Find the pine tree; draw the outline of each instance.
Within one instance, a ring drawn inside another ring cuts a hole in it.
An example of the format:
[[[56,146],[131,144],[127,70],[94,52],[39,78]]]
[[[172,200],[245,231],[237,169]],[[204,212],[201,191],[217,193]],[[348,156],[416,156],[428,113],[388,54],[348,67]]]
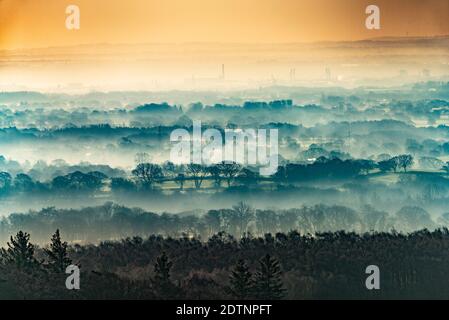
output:
[[[60,235],[59,228],[52,237],[50,247],[49,249],[44,249],[49,261],[48,266],[56,272],[61,273],[65,272],[66,268],[70,265],[72,261],[68,258],[67,253],[67,246],[68,246],[67,242],[62,242]]]
[[[231,290],[231,294],[238,299],[246,299],[250,298],[252,290],[252,275],[248,267],[243,259],[240,259],[235,266],[231,274],[230,278]]]
[[[281,299],[285,294],[285,290],[282,283],[281,276],[281,270],[279,262],[275,259],[271,258],[269,254],[268,254],[259,261],[260,265],[258,270],[255,275],[255,279],[254,284],[255,294],[258,299],[269,300],[274,300]]]
[[[172,266],[172,262],[168,258],[164,251],[161,256],[158,257],[154,266],[154,271],[155,275],[153,281],[153,286],[158,296],[163,299],[168,299],[175,298],[178,293],[178,288],[171,282],[170,277],[170,270]]]
[[[15,237],[10,236],[10,242],[7,243],[7,249],[2,248],[1,253],[2,257],[7,264],[14,264],[18,269],[22,270],[31,268],[39,265],[34,257],[34,245],[29,242],[30,238],[30,234],[25,232],[19,231]]]
[[[155,281],[159,282],[160,283],[166,283],[170,282],[170,270],[172,266],[172,262],[169,261],[167,256],[165,252],[163,252],[161,256],[157,258],[156,263],[154,266],[155,277]]]

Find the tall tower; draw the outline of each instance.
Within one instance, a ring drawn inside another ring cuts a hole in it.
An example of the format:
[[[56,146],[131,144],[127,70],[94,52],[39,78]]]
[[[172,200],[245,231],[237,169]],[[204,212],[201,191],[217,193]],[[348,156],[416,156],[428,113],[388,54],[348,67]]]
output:
[[[223,80],[225,80],[225,66],[226,65],[222,64],[221,73],[220,79]]]
[[[293,68],[291,69],[290,70],[290,82],[292,82],[296,80],[296,70],[297,69]]]
[[[330,81],[331,79],[331,71],[330,67],[326,67],[325,70],[325,76],[327,81]]]

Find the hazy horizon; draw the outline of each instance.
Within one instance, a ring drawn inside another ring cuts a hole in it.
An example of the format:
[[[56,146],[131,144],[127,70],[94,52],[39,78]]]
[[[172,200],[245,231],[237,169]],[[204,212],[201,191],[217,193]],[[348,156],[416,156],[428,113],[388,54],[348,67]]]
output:
[[[318,87],[336,86],[350,88],[365,86],[392,86],[429,80],[446,81],[449,67],[449,36],[432,37],[376,39],[360,41],[270,44],[230,43],[137,44],[106,44],[69,46],[0,52],[0,85],[3,91],[31,91],[69,93],[84,93],[92,91],[149,91],[188,90],[194,91],[209,90],[244,90],[276,85]]]

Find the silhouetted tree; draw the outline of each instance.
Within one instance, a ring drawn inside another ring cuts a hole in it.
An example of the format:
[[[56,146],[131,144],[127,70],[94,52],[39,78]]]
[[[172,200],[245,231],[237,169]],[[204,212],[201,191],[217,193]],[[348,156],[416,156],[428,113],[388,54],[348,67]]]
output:
[[[11,175],[7,172],[0,172],[0,192],[5,193],[10,189],[11,185],[12,179]]]
[[[406,172],[408,167],[412,166],[413,164],[413,157],[410,155],[401,155],[397,157],[398,165],[401,168]]]
[[[26,174],[22,173],[18,173],[20,174],[17,174],[14,180],[14,186],[18,191],[27,192],[32,191],[33,187],[34,187],[34,183],[31,177]]]
[[[242,167],[238,164],[234,162],[223,162],[217,165],[220,170],[221,174],[225,177],[229,188],[231,185],[231,183],[234,178],[240,171]]]
[[[44,251],[48,258],[48,266],[56,272],[61,273],[65,272],[65,269],[70,265],[72,261],[68,257],[67,250],[67,246],[68,246],[67,242],[62,242],[60,235],[59,229],[57,229],[55,233],[51,239],[50,248],[45,248]]]
[[[221,186],[221,171],[218,165],[213,165],[207,168],[209,175],[213,178],[215,187],[218,188]]]
[[[371,160],[359,160],[355,161],[355,163],[360,166],[360,170],[366,173],[367,174],[376,167],[375,162]]]
[[[259,179],[258,173],[254,172],[253,171],[246,168],[243,168],[239,174],[237,178],[245,184],[253,184],[257,183],[258,177]]]
[[[162,170],[160,166],[156,164],[146,163],[141,163],[137,165],[137,166],[132,172],[133,175],[142,181],[143,184],[150,187],[157,181],[163,177],[163,175]]]
[[[162,167],[165,176],[169,176],[173,177],[174,174],[175,176],[177,169],[176,171],[176,167],[174,163],[170,161],[167,161],[163,163]]]
[[[242,235],[247,232],[247,229],[248,225],[254,217],[254,213],[251,207],[247,204],[243,202],[239,202],[237,205],[233,206],[233,208],[237,222],[239,225],[239,229],[240,235]]]
[[[187,164],[187,169],[191,176],[193,177],[196,189],[200,189],[203,181],[208,172],[207,168],[206,168],[199,164]]]
[[[25,232],[19,231],[15,237],[10,236],[10,242],[7,243],[7,249],[1,248],[1,254],[5,262],[9,264],[13,264],[20,270],[33,268],[38,265],[37,261],[34,257],[34,253],[35,249],[33,244],[30,243],[30,235]]]
[[[259,261],[259,268],[255,275],[254,284],[255,295],[258,299],[267,300],[275,300],[283,298],[285,294],[285,290],[282,283],[281,276],[281,270],[279,262],[268,254]]]
[[[231,273],[230,278],[230,291],[233,296],[238,299],[247,299],[251,297],[253,284],[252,279],[252,275],[248,267],[243,259],[239,259]]]
[[[103,180],[107,177],[103,174],[99,172],[90,172],[86,174],[79,171],[74,172],[64,176],[59,176],[54,178],[51,183],[54,189],[67,190],[91,190],[100,189],[103,184]]]
[[[164,251],[161,256],[157,257],[156,262],[154,266],[154,273],[155,273],[153,281],[153,286],[156,292],[159,297],[164,299],[168,299],[176,297],[178,293],[175,285],[171,282],[170,277],[170,270],[172,266],[172,262],[168,258]]]
[[[131,180],[126,179],[124,178],[119,177],[115,178],[112,178],[111,181],[110,185],[112,190],[117,191],[131,191],[135,189],[135,183]]]
[[[161,256],[158,257],[154,266],[155,277],[154,278],[156,282],[162,283],[169,282],[170,280],[170,270],[172,266],[172,262],[169,261],[167,256],[165,252],[163,252]]]

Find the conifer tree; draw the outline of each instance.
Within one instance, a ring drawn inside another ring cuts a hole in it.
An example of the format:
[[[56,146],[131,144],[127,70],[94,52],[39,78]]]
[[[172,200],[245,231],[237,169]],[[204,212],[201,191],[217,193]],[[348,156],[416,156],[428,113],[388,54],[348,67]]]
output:
[[[279,262],[275,259],[271,258],[269,254],[268,254],[259,261],[259,269],[255,275],[254,287],[255,291],[255,295],[258,299],[269,300],[277,300],[282,298],[285,294],[285,290],[282,283],[281,276],[281,270]]]
[[[154,267],[154,271],[155,275],[153,281],[153,286],[158,296],[163,299],[168,299],[175,298],[178,293],[178,288],[171,282],[170,277],[170,270],[172,266],[172,262],[168,258],[168,257],[164,251],[157,259]]]
[[[30,243],[30,234],[20,231],[14,237],[10,236],[10,242],[7,243],[7,249],[2,248],[1,253],[3,260],[8,264],[14,264],[18,269],[22,270],[31,268],[39,265],[34,257],[34,245]]]
[[[50,247],[49,249],[44,249],[49,261],[48,264],[49,267],[56,272],[61,273],[65,272],[66,268],[73,262],[68,258],[67,251],[67,246],[68,246],[67,242],[62,242],[60,235],[59,229],[57,229],[55,233],[52,237]]]
[[[248,267],[243,259],[240,259],[235,266],[230,276],[231,294],[238,299],[247,299],[251,297],[252,289],[252,275]]]
[[[155,277],[155,281],[159,282],[160,283],[166,283],[170,282],[170,270],[172,266],[172,262],[169,261],[167,256],[165,252],[163,252],[161,256],[158,257],[154,266]]]

